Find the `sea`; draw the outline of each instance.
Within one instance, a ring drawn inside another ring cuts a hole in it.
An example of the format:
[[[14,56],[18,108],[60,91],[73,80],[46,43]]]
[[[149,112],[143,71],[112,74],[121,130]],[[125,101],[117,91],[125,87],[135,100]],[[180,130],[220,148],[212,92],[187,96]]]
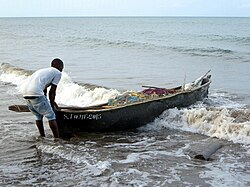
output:
[[[218,17],[53,17],[49,18],[0,18],[0,91],[1,95],[0,110],[0,186],[15,186],[22,187],[34,186],[135,187],[174,187],[178,186],[193,187],[245,187],[250,186],[250,27],[250,18]],[[163,88],[171,88],[191,82],[211,70],[212,81],[207,98],[187,108],[173,108],[165,111],[152,122],[140,128],[131,131],[98,133],[86,133],[67,139],[54,139],[46,119],[44,121],[46,137],[41,138],[35,124],[35,117],[30,113],[8,111],[8,106],[25,104],[20,91],[27,78],[37,69],[49,67],[54,57],[63,60],[65,68],[57,90],[56,101],[59,106],[90,106],[103,103],[127,91],[143,91],[145,85]],[[207,160],[196,159],[195,155],[205,153],[214,143],[221,144],[220,148],[214,151]]]

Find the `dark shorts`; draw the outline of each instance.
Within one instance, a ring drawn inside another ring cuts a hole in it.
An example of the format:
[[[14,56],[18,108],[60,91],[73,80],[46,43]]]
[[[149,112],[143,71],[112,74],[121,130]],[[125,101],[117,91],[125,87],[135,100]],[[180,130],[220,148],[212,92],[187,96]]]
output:
[[[44,115],[49,121],[51,120],[55,120],[56,118],[55,114],[51,106],[49,101],[46,96],[39,96],[39,97],[32,99],[25,99],[28,107],[31,112],[36,116],[37,120],[42,120]]]

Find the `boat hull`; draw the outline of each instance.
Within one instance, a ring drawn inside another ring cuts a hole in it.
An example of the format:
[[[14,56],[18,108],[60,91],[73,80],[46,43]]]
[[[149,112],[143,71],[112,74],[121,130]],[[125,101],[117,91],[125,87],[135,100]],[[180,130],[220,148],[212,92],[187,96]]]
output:
[[[198,101],[200,101],[207,97],[210,81],[205,84],[196,88],[191,91],[186,91],[160,98],[148,101],[112,108],[82,110],[78,108],[74,109],[70,108],[71,109],[55,110],[56,114],[58,126],[60,132],[60,136],[70,136],[76,133],[87,132],[98,132],[117,131],[121,131],[133,129],[140,127],[147,124],[151,122],[166,110],[170,108],[178,108],[187,107],[193,104]]]

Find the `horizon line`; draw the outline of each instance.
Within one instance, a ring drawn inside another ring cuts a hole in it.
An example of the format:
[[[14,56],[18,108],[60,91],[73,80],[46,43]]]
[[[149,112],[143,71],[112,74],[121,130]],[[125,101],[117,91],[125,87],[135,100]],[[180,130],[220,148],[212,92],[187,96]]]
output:
[[[67,16],[0,16],[0,18],[124,18],[158,18],[156,17],[161,18],[165,17],[174,18],[206,18],[250,18],[250,16],[212,16],[198,15],[200,16],[193,15],[187,16],[189,15],[183,16],[185,15],[168,16],[150,15],[118,15],[120,16],[114,15],[109,16],[104,15],[88,16],[69,16],[65,15]]]

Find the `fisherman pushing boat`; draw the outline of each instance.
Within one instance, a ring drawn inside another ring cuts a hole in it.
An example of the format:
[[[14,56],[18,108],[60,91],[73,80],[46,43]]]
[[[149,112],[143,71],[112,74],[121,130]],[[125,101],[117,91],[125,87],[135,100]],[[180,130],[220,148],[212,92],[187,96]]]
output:
[[[55,100],[57,86],[61,78],[61,73],[64,67],[63,63],[60,59],[56,58],[51,63],[51,67],[47,68],[41,69],[32,74],[23,88],[22,93],[23,91],[23,96],[29,109],[36,117],[36,124],[41,136],[45,137],[43,122],[43,118],[44,116],[48,119],[49,125],[52,131],[55,138],[59,138],[59,132],[56,120],[56,116],[54,112],[54,107],[57,107]],[[47,94],[47,89],[50,85],[49,96],[49,101],[46,96]]]

